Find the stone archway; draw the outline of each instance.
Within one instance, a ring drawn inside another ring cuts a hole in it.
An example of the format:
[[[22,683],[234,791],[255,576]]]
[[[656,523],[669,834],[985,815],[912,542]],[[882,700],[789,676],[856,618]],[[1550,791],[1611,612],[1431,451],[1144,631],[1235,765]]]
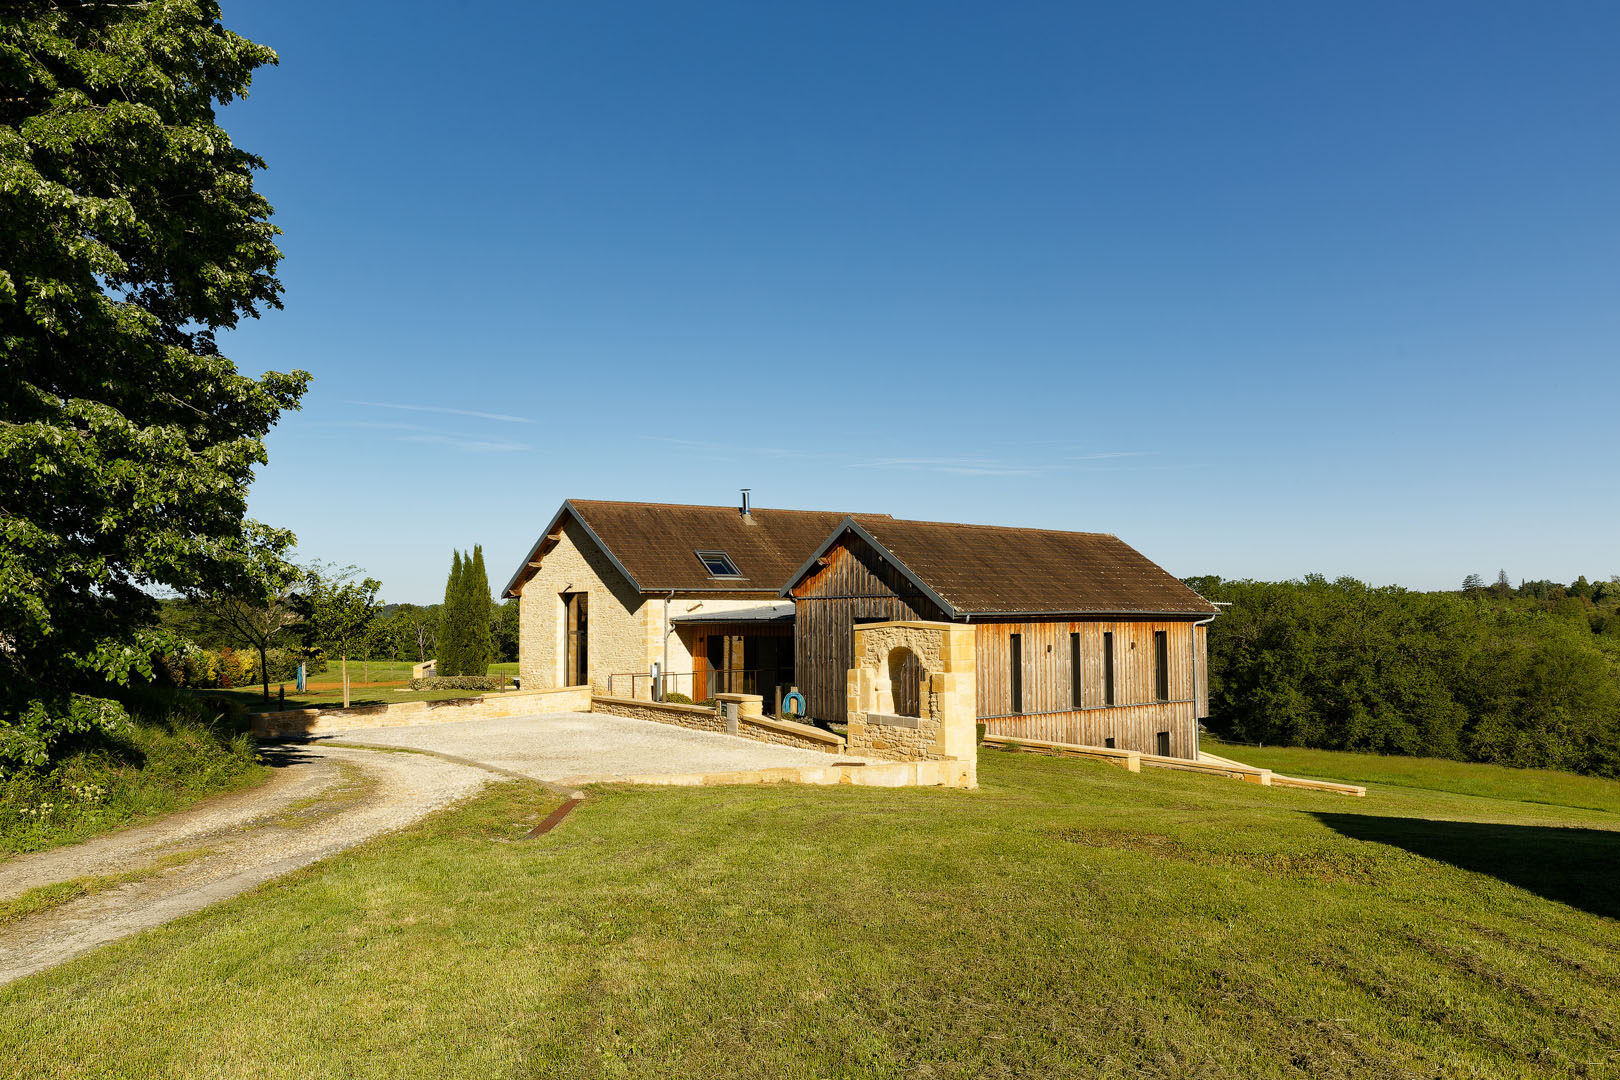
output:
[[[953,773],[949,786],[976,787],[976,755],[975,649],[973,628],[956,624],[908,621],[865,624],[854,628],[853,666],[847,673],[848,725],[845,745],[851,753],[892,760],[943,762]]]

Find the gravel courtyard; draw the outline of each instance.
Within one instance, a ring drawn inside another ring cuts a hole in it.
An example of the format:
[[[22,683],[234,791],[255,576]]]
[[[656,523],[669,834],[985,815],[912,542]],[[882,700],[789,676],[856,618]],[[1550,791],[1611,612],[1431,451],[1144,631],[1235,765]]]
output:
[[[597,713],[554,713],[528,717],[476,720],[407,727],[378,728],[333,734],[326,738],[343,743],[426,750],[513,772],[541,781],[565,784],[607,782],[628,776],[726,772],[803,765],[825,765],[840,758],[822,752],[771,745],[722,734],[694,731],[670,725]]]

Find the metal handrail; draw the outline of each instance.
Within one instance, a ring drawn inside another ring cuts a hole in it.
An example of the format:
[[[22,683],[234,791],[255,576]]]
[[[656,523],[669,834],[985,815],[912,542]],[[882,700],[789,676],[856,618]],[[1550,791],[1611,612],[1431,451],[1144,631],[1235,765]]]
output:
[[[756,668],[752,669],[712,669],[707,672],[701,694],[696,690],[694,672],[669,672],[655,677],[649,673],[628,672],[608,674],[608,696],[617,696],[616,687],[622,689],[622,679],[629,682],[629,698],[654,700],[654,679],[660,683],[660,691],[655,698],[661,700],[670,693],[684,693],[695,701],[709,699],[720,693],[755,693],[768,698],[772,697],[777,686],[791,680],[791,670],[781,668]],[[761,690],[761,677],[767,675],[777,678],[785,677],[782,683],[773,682]]]

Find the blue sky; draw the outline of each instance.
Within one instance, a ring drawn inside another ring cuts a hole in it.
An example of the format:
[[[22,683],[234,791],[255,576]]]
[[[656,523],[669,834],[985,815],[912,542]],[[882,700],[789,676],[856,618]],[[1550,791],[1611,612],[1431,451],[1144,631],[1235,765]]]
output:
[[[1114,532],[1176,573],[1281,578],[1317,571],[1421,588],[1454,587],[1467,572],[1561,579],[1620,572],[1620,4],[903,4],[327,3],[226,1],[225,22],[282,56],[223,117],[236,142],[269,160],[258,184],[278,209],[287,306],[224,337],[224,349],[246,372],[303,367],[315,375],[303,408],[276,428],[250,503],[255,516],[298,532],[301,556],[364,566],[397,602],[438,599],[452,548],[481,543],[498,587],[564,497],[729,503],[746,484],[759,504]]]

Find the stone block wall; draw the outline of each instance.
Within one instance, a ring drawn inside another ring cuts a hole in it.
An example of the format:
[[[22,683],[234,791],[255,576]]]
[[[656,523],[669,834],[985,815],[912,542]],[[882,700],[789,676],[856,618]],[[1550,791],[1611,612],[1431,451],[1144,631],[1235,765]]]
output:
[[[726,729],[725,721],[715,708],[653,702],[622,697],[610,697],[598,695],[591,699],[590,711],[684,727],[689,729],[723,733]]]
[[[722,695],[723,698],[748,698],[734,724],[718,709],[613,697],[595,696],[590,704],[592,711],[684,727],[689,729],[731,734],[756,741],[838,754],[846,744],[839,736],[808,725],[761,715],[759,695]]]
[[[577,522],[569,517],[563,524],[561,541],[542,559],[542,565],[523,586],[520,610],[520,675],[524,688],[550,688],[563,685],[566,650],[566,631],[563,592],[584,592],[589,596],[587,662],[592,688],[605,693],[609,673],[647,672],[649,627],[642,598]]]
[[[854,628],[854,665],[847,674],[848,751],[852,753],[905,761],[957,761],[963,763],[964,786],[975,787],[977,754],[974,633],[971,627],[945,623],[909,621],[866,624]],[[902,649],[909,650],[923,667],[924,677],[918,717],[896,716],[891,673],[899,666],[891,662]]]
[[[546,690],[510,691],[475,697],[343,708],[290,710],[253,714],[252,730],[255,737],[266,738],[326,734],[337,732],[560,712],[589,711],[591,694],[586,686]]]

